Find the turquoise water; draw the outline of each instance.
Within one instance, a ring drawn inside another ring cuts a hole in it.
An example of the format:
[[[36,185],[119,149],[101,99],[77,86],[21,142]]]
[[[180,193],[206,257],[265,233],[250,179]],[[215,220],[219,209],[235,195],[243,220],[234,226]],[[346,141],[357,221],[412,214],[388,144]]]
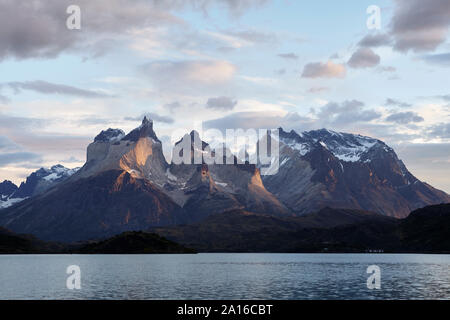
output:
[[[195,255],[0,255],[0,299],[450,299],[450,255],[392,254],[199,254]],[[81,272],[81,290],[69,290],[66,286],[66,270],[69,265],[79,265]],[[381,270],[381,290],[368,290],[366,282],[369,275],[365,271],[369,265],[378,265]]]

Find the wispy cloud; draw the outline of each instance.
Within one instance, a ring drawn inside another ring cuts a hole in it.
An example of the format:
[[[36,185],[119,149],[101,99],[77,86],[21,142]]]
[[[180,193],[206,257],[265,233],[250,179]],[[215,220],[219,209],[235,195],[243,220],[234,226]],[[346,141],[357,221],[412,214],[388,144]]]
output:
[[[218,110],[227,111],[232,110],[237,105],[237,101],[229,97],[222,96],[220,97],[209,98],[206,104],[206,108]]]
[[[11,82],[2,84],[11,88],[16,92],[14,93],[19,93],[23,90],[28,90],[44,94],[56,94],[63,95],[76,96],[86,98],[110,98],[115,96],[100,92],[83,89],[68,85],[52,83],[41,80],[35,80],[37,81],[15,82]]]

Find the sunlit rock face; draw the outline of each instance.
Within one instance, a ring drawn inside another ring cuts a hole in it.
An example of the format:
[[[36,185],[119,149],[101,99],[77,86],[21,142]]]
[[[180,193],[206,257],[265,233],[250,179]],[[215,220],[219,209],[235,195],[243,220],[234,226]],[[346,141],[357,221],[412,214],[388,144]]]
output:
[[[109,170],[122,170],[137,178],[148,179],[159,185],[163,185],[166,178],[166,172],[168,165],[163,154],[162,145],[153,130],[153,122],[144,117],[142,124],[125,136],[122,130],[118,129],[109,129],[100,133],[88,147],[87,154],[87,162],[72,179],[85,178]]]

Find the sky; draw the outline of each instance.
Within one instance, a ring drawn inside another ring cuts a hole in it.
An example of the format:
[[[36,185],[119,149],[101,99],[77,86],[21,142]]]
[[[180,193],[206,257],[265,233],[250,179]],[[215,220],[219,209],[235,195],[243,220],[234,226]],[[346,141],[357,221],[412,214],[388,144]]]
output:
[[[365,135],[383,140],[394,149],[414,176],[450,193],[450,33],[450,1],[444,0],[398,0],[299,1],[277,0],[96,0],[0,0],[0,180],[9,179],[18,184],[37,168],[61,164],[67,167],[81,166],[85,161],[87,146],[100,131],[109,128],[120,128],[127,132],[138,126],[145,114],[154,120],[156,133],[167,149],[177,134],[199,128],[278,128],[301,131],[323,128]],[[80,9],[80,29],[67,29],[68,5],[77,5]],[[373,4],[380,9],[380,27],[369,27],[367,23],[374,15],[366,10]]]

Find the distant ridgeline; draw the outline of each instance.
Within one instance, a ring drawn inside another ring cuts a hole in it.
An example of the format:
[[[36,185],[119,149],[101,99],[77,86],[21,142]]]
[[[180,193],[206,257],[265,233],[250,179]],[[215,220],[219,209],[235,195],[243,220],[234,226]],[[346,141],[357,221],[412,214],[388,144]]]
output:
[[[396,253],[450,253],[450,204],[426,207],[412,212],[406,219],[396,219],[373,213],[355,210],[325,208],[315,213],[298,217],[276,217],[236,210],[210,216],[201,222],[190,225],[154,228],[148,232],[126,232],[107,239],[93,240],[81,243],[67,244],[41,241],[32,236],[15,234],[0,227],[0,254],[55,253],[107,254],[193,253],[198,252],[262,252],[285,253],[331,252]]]

